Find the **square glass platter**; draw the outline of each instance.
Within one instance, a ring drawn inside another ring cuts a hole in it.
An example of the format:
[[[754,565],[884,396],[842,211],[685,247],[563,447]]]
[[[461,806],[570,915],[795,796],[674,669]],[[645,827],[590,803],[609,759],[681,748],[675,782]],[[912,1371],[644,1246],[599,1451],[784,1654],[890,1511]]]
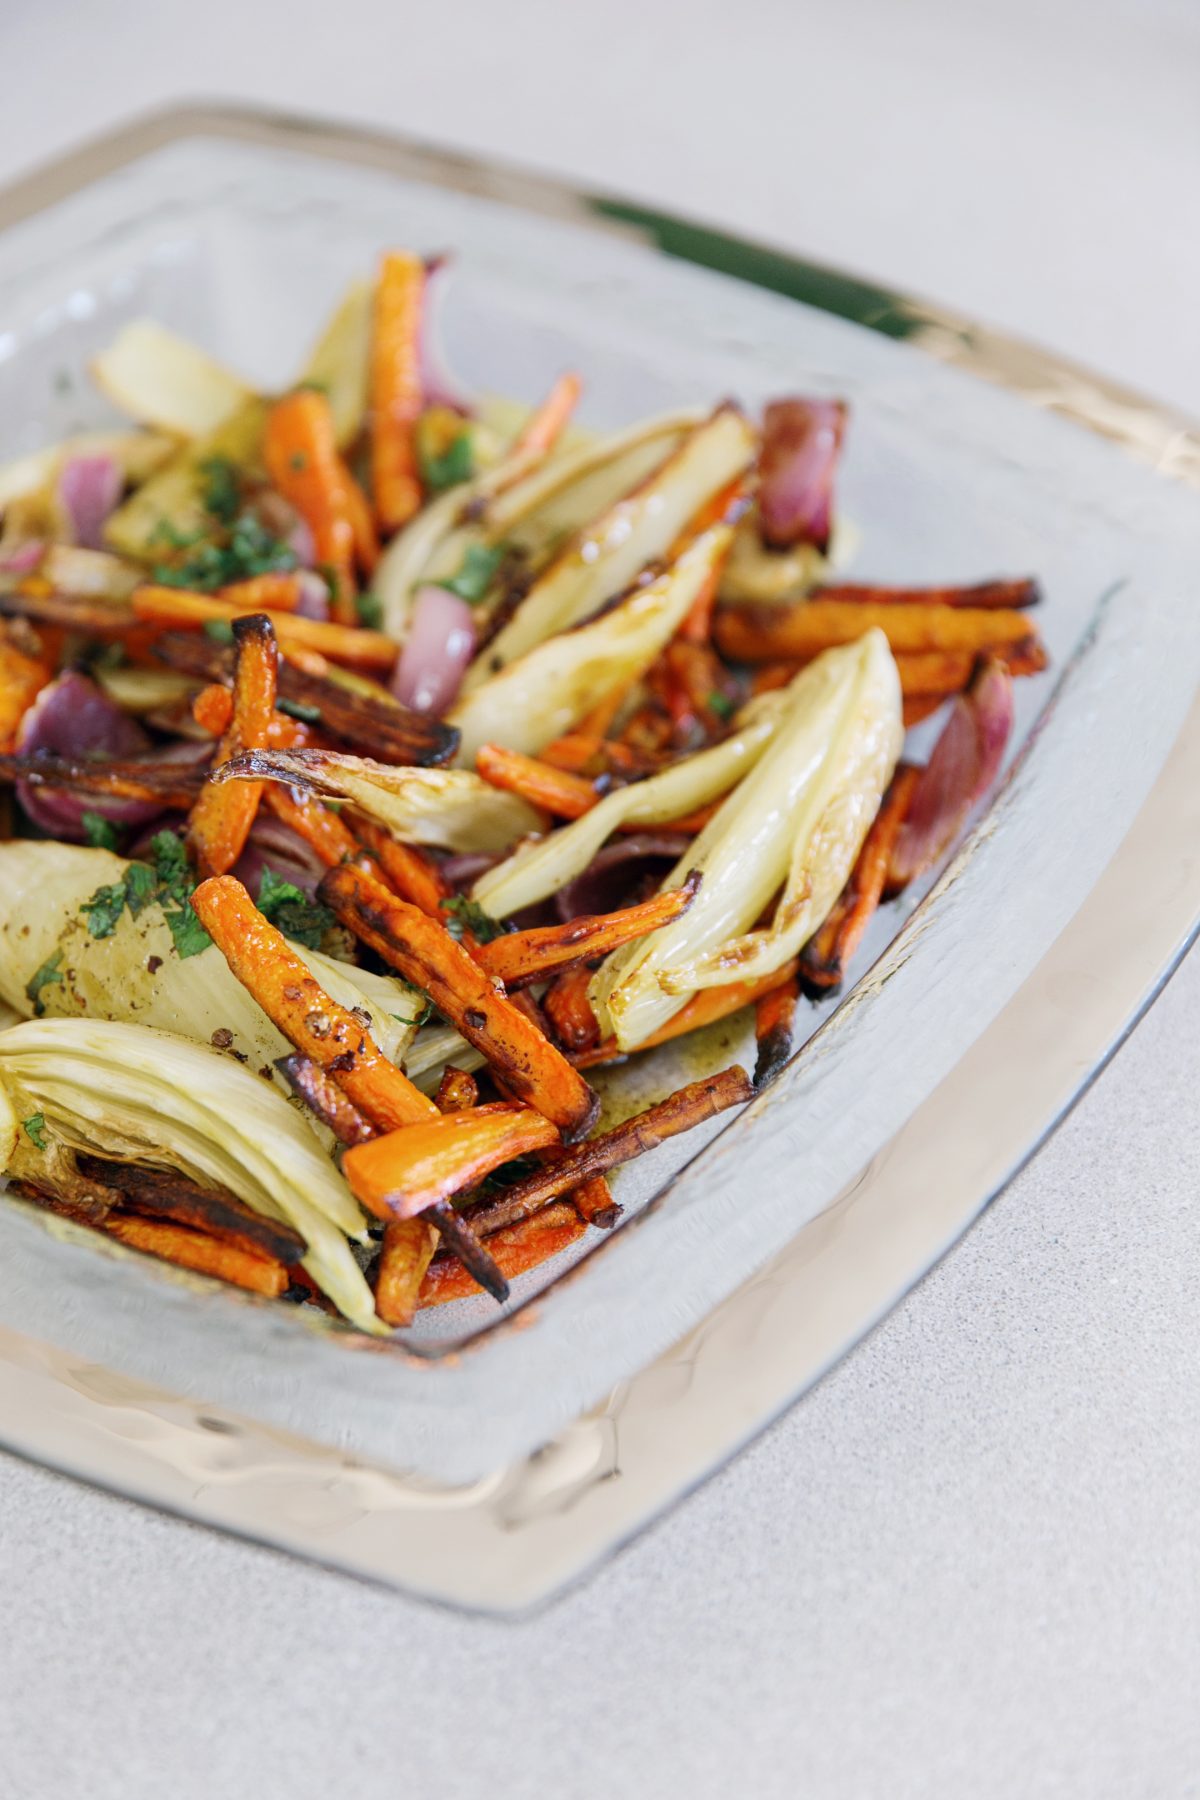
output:
[[[812,1011],[809,1040],[774,1087],[739,1118],[673,1143],[617,1180],[629,1222],[607,1239],[591,1234],[578,1270],[518,1289],[504,1319],[482,1302],[432,1315],[410,1342],[382,1345],[111,1251],[12,1202],[0,1207],[0,1440],[29,1455],[193,1516],[442,1598],[504,1610],[551,1592],[729,1453],[869,1327],[962,1231],[1098,1067],[1190,939],[1200,907],[1194,870],[1200,635],[1194,596],[1200,509],[1186,485],[1198,466],[1195,435],[1151,408],[1026,351],[859,284],[671,222],[379,138],[311,124],[197,110],[136,125],[0,196],[0,458],[104,418],[77,377],[122,320],[148,314],[195,338],[266,387],[287,382],[338,293],[389,243],[457,253],[443,330],[452,364],[468,384],[532,398],[567,364],[586,376],[586,423],[605,428],[672,405],[803,390],[845,394],[854,409],[840,502],[861,533],[856,575],[912,583],[1036,572],[1053,675],[1021,684],[1015,760],[1004,791],[933,890],[879,917],[846,1001]],[[746,1034],[728,1030],[682,1057],[664,1051],[609,1084],[648,1097],[744,1052]],[[741,281],[684,262],[683,255],[742,273]]]

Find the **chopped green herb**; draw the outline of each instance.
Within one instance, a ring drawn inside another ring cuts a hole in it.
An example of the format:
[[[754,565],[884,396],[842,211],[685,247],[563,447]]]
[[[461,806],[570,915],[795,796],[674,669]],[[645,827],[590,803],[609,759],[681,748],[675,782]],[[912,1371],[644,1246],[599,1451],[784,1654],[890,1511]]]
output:
[[[207,949],[213,942],[188,901],[180,910],[164,910],[164,917],[171,932],[175,948],[182,961]]]
[[[149,846],[154,868],[161,882],[168,886],[172,897],[181,900],[188,898],[195,885],[183,840],[179,833],[171,830],[163,830],[156,834]]]
[[[436,584],[445,588],[469,604],[478,604],[485,598],[505,554],[504,547],[470,544],[465,552],[462,564],[456,575]]]
[[[152,900],[156,898],[159,884],[154,870],[142,862],[130,863],[124,882],[125,902],[132,916],[136,918]]]
[[[381,629],[383,622],[383,611],[380,599],[368,590],[356,595],[355,602],[356,612],[359,623],[363,626],[372,629]]]
[[[285,697],[276,699],[276,710],[299,721],[307,723],[319,723],[322,716],[318,706],[296,701]]]
[[[89,933],[93,938],[102,939],[112,935],[125,909],[126,899],[126,883],[122,881],[117,883],[99,887],[81,909],[86,915]]]
[[[479,942],[486,943],[506,933],[506,926],[487,915],[479,905],[465,896],[457,896],[441,901],[441,910],[448,915],[445,921],[446,927],[452,936],[460,940],[467,931],[471,932]]]
[[[312,901],[298,887],[275,874],[269,867],[264,867],[257,903],[259,911],[286,936],[310,949],[317,949],[328,931],[336,923],[335,916],[328,908]]]
[[[30,1140],[39,1151],[45,1151],[46,1145],[44,1134],[45,1128],[45,1120],[44,1113],[39,1111],[22,1121],[24,1131]]]
[[[422,478],[426,488],[436,493],[469,480],[474,472],[473,446],[469,428],[464,428],[452,441],[444,451],[437,455],[421,455],[419,459]]]
[[[307,454],[302,451],[297,451],[290,456],[289,461],[289,467],[296,472],[301,472],[307,467],[308,461]]]
[[[45,1006],[40,996],[45,988],[63,981],[61,966],[63,952],[60,946],[41,966],[30,979],[24,990],[33,1007],[35,1016],[40,1017],[44,1015]]]
[[[205,534],[199,529],[188,532],[181,531],[168,519],[164,517],[158,523],[150,534],[148,541],[153,544],[160,544],[167,548],[183,550],[191,548],[201,542]]]
[[[215,642],[225,645],[233,645],[234,639],[231,621],[223,619],[211,619],[204,622],[203,629],[205,635]]]
[[[118,837],[113,823],[94,811],[83,811],[81,818],[87,843],[90,847],[116,851],[118,844]]]
[[[418,1029],[430,1019],[436,1015],[436,1010],[431,1001],[426,1000],[422,1010],[414,1017],[410,1017],[396,1013],[389,1015],[398,1023]]]
[[[229,520],[212,512],[214,534],[184,540],[181,533],[165,539],[175,548],[191,548],[191,554],[178,563],[160,565],[154,569],[154,579],[161,585],[208,591],[262,574],[293,571],[297,565],[297,555],[284,540],[273,535],[252,511],[235,512]]]
[[[734,702],[727,696],[718,690],[714,690],[708,695],[706,704],[708,709],[722,719],[727,719],[731,717],[735,709]]]
[[[226,457],[212,456],[199,465],[202,478],[201,503],[210,515],[223,524],[232,525],[238,514],[242,501],[242,481],[236,465]]]

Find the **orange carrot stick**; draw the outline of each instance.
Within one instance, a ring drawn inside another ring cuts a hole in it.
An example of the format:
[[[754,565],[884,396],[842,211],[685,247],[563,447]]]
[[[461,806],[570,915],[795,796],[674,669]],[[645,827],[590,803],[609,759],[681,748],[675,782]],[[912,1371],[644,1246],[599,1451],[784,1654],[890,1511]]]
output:
[[[607,1177],[602,1173],[589,1178],[571,1192],[570,1199],[582,1218],[589,1224],[601,1229],[612,1229],[624,1209],[614,1200]]]
[[[543,998],[543,1007],[559,1042],[568,1053],[576,1054],[593,1048],[599,1040],[599,1025],[588,998],[592,971],[585,963],[566,969],[556,977]]]
[[[283,613],[276,615],[273,621],[282,652],[289,657],[310,651],[351,668],[387,673],[391,669],[397,654],[397,644],[382,633]],[[134,617],[162,626],[199,630],[209,624],[224,621],[231,623],[245,615],[241,608],[215,597],[179,589],[147,584],[135,590],[130,603]]]
[[[330,572],[333,587],[332,608],[337,623],[352,627],[358,619],[354,608],[356,551],[362,538],[364,504],[340,455],[329,401],[324,394],[310,388],[293,391],[275,403],[268,416],[264,437],[264,454],[272,485],[302,515],[312,535],[318,562]],[[371,554],[373,535],[363,546]]]
[[[574,819],[591,809],[600,797],[592,783],[526,755],[494,744],[483,744],[476,755],[476,771],[493,786],[520,795],[534,805],[563,818]]]
[[[1039,604],[1043,596],[1036,580],[1024,578],[994,580],[960,587],[893,587],[865,584],[822,584],[811,591],[809,599],[833,599],[845,602],[879,604],[925,605],[933,604],[977,608],[1023,609]]]
[[[344,866],[326,872],[317,894],[351,930],[429,997],[434,1006],[484,1055],[513,1094],[559,1126],[565,1137],[577,1137],[590,1128],[598,1110],[598,1099],[576,1071],[538,1029],[492,984],[468,951],[438,922],[353,868]]]
[[[301,596],[301,583],[298,574],[285,572],[274,572],[260,575],[226,585],[218,590],[220,598],[248,611],[286,612],[294,613],[299,605]]]
[[[400,529],[418,510],[422,502],[414,436],[423,401],[420,370],[420,335],[426,273],[423,262],[412,254],[392,252],[382,258],[375,302],[370,368],[370,418],[373,498],[380,527],[385,535]]]
[[[512,447],[512,454],[517,456],[530,452],[546,453],[552,448],[565,428],[577,405],[582,389],[581,379],[575,372],[568,372],[557,379],[545,400],[530,416]]]
[[[702,990],[693,995],[674,1017],[638,1046],[638,1052],[656,1047],[694,1030],[720,1021],[759,999],[761,995],[788,981],[795,975],[797,962],[793,959],[779,970],[755,980]],[[587,1068],[622,1059],[614,1040],[607,1039],[571,1059],[578,1068]]]
[[[235,1246],[227,1241],[187,1227],[145,1218],[112,1214],[104,1221],[101,1229],[129,1247],[183,1267],[271,1297],[280,1296],[290,1284],[289,1272],[282,1262]]]
[[[192,906],[235,974],[289,1041],[321,1068],[335,1075],[339,1085],[379,1130],[387,1131],[437,1115],[435,1106],[378,1049],[359,1015],[341,1006],[325,993],[284,937],[263,917],[240,882],[226,875],[203,882],[192,895]]]
[[[369,820],[356,821],[355,831],[358,839],[382,870],[387,884],[401,897],[432,917],[444,920],[441,905],[451,894],[451,889],[433,860],[417,848],[399,843],[382,827]]]
[[[827,919],[806,946],[800,960],[799,977],[802,987],[815,998],[840,988],[848,965],[884,894],[891,857],[921,772],[916,766],[900,763],[875,819],[863,843],[846,887]]]
[[[894,652],[937,651],[990,652],[1031,638],[1030,621],[1023,612],[1011,609],[963,608],[939,605],[901,605],[814,599],[793,604],[726,606],[719,610],[714,630],[720,652],[736,661],[809,660],[833,646],[853,641],[875,626],[883,630]]]
[[[215,757],[216,766],[246,750],[266,747],[273,716],[277,681],[277,647],[270,620],[263,614],[252,614],[241,619],[233,626],[236,648],[231,720]],[[195,866],[202,877],[225,874],[241,855],[258,809],[262,791],[262,783],[208,783],[201,789],[189,816],[186,838]]]
[[[513,1279],[546,1261],[576,1241],[588,1227],[572,1205],[563,1203],[545,1208],[535,1216],[496,1232],[487,1247],[507,1279]],[[420,1290],[419,1305],[423,1308],[444,1304],[473,1296],[479,1291],[478,1286],[460,1262],[437,1260],[429,1267]]]
[[[280,820],[288,825],[312,847],[327,866],[332,867],[345,860],[354,858],[361,853],[361,846],[338,815],[313,796],[307,795],[297,799],[294,791],[274,782],[265,787],[264,803]]]
[[[407,1219],[390,1221],[385,1227],[376,1277],[376,1309],[385,1322],[395,1327],[409,1326],[417,1309],[422,1282],[437,1247],[437,1230],[427,1217],[419,1214]],[[472,1075],[447,1064],[440,1082],[436,1102],[439,1112],[450,1113],[470,1109],[477,1104],[478,1088]],[[494,1281],[487,1284],[494,1290]]]
[[[799,989],[795,975],[769,989],[757,999],[755,1026],[757,1057],[753,1081],[756,1091],[765,1086],[778,1072],[790,1057]]]
[[[434,1116],[425,1122],[405,1127],[346,1150],[342,1167],[353,1192],[365,1208],[381,1219],[408,1218],[475,1184],[503,1163],[558,1143],[559,1134],[550,1121],[531,1108],[500,1103]]]
[[[17,731],[22,718],[41,690],[51,680],[51,669],[48,663],[27,654],[5,639],[0,639],[0,751],[10,751],[15,744]]]
[[[542,979],[561,968],[601,957],[622,945],[658,929],[686,913],[699,889],[701,876],[694,870],[680,888],[660,893],[642,903],[603,914],[577,916],[566,923],[507,934],[480,945],[473,952],[476,962],[494,979],[510,990]]]

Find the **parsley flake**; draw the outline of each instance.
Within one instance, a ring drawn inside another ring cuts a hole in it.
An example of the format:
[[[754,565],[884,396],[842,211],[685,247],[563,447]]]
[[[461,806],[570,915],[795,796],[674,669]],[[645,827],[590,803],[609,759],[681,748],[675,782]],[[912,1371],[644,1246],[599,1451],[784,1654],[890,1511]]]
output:
[[[61,967],[63,952],[61,946],[41,966],[30,979],[25,988],[26,997],[30,1000],[36,1017],[43,1017],[46,1006],[40,996],[46,987],[64,982]]]
[[[26,1134],[37,1150],[45,1152],[46,1146],[44,1133],[45,1129],[45,1117],[43,1112],[39,1111],[22,1121],[22,1126]]]
[[[379,597],[368,590],[358,594],[355,598],[356,613],[359,624],[370,629],[381,629],[383,622],[383,608]]]
[[[440,454],[420,454],[419,459],[423,483],[428,490],[438,493],[470,479],[474,472],[474,459],[470,429],[462,429]]]
[[[470,605],[477,605],[485,598],[505,554],[504,547],[472,544],[467,548],[460,568],[454,576],[435,584],[448,590]]]
[[[707,709],[715,714],[721,719],[726,720],[733,716],[735,709],[734,702],[727,696],[718,690],[713,690],[708,696],[706,701]]]
[[[81,820],[88,846],[116,852],[118,842],[117,832],[112,822],[95,812],[86,810],[82,813]]]
[[[460,941],[468,931],[483,944],[507,933],[505,925],[493,919],[475,902],[464,896],[456,896],[440,902],[442,911],[448,915],[444,922],[451,935]]]
[[[283,697],[276,699],[276,710],[296,720],[307,723],[319,723],[322,716],[321,707]]]
[[[209,619],[204,622],[203,627],[204,634],[211,640],[224,645],[232,645],[234,641],[232,622],[226,619]]]
[[[309,949],[318,949],[326,933],[335,923],[335,915],[327,908],[313,901],[298,887],[279,876],[269,867],[264,867],[257,902],[258,910],[285,935]]]

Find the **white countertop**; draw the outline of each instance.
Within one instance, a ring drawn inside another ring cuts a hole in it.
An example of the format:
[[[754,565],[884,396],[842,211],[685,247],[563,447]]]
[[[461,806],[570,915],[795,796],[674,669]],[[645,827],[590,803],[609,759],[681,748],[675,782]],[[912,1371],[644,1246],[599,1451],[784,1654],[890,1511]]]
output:
[[[1200,1133],[1200,964],[1194,956],[1074,1116],[954,1253],[820,1388],[692,1499],[564,1601],[517,1626],[465,1620],[219,1537],[0,1457],[0,1796],[32,1800],[426,1795],[435,1800],[506,1796],[816,1796],[820,1800],[1140,1799],[1200,1795]],[[341,0],[323,28],[284,4],[8,0],[0,12],[0,180],[134,111],[186,96],[239,97],[366,120],[579,178],[761,236],[988,318],[1199,414],[1200,13],[1192,0],[1065,0],[990,8],[933,0],[802,8],[793,0],[614,0],[587,10],[548,0],[426,6]]]

